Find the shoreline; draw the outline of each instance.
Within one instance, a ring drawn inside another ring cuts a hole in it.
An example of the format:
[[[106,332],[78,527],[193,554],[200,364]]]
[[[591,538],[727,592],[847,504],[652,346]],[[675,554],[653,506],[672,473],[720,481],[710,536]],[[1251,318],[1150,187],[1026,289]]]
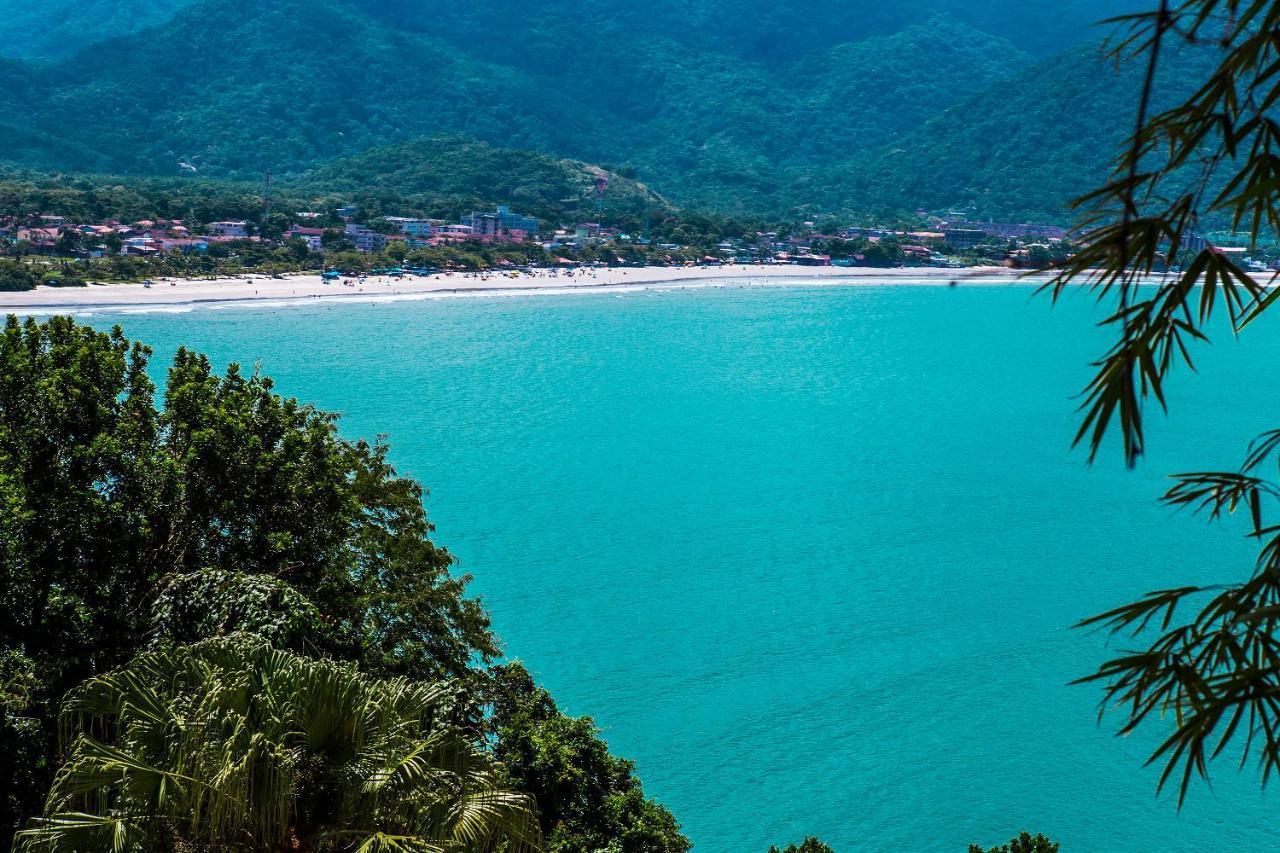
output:
[[[554,275],[549,272],[488,274],[444,273],[395,279],[385,276],[369,276],[362,285],[323,281],[320,275],[293,275],[279,279],[263,276],[216,279],[159,279],[150,288],[142,284],[92,284],[85,288],[56,288],[41,286],[32,291],[0,292],[0,311],[46,313],[149,309],[184,309],[236,305],[275,307],[269,304],[345,300],[372,301],[480,296],[626,292],[664,286],[707,287],[731,283],[738,286],[784,285],[799,280],[814,286],[877,286],[1014,285],[1024,281],[1019,272],[1000,267],[953,269],[929,268],[896,268],[892,269],[734,265],[725,267],[625,268],[592,269]]]

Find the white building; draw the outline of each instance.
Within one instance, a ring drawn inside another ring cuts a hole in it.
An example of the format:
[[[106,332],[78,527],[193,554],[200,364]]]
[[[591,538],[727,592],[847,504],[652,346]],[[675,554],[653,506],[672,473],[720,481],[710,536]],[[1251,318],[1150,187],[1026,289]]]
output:
[[[385,217],[386,221],[394,225],[401,234],[418,237],[432,237],[434,229],[444,224],[444,220],[400,217]]]
[[[213,237],[228,238],[246,238],[249,236],[247,222],[243,221],[222,221],[209,224],[208,229],[209,235]]]

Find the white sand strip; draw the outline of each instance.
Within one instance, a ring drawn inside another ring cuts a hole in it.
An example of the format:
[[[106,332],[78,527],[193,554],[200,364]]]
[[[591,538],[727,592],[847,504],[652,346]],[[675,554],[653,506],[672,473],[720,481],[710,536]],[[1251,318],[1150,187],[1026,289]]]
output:
[[[41,313],[115,308],[178,307],[220,303],[361,297],[368,298],[416,295],[471,295],[544,291],[560,293],[591,289],[631,289],[673,284],[786,284],[789,280],[806,279],[815,283],[874,285],[1016,284],[1025,280],[1003,267],[956,269],[919,268],[903,269],[733,265],[724,267],[591,269],[553,274],[541,270],[532,274],[483,274],[447,273],[429,276],[367,277],[362,283],[351,280],[327,282],[317,275],[299,275],[277,278],[258,276],[216,280],[162,279],[150,284],[93,284],[86,288],[52,288],[42,286],[26,292],[0,292],[0,310],[27,310]]]

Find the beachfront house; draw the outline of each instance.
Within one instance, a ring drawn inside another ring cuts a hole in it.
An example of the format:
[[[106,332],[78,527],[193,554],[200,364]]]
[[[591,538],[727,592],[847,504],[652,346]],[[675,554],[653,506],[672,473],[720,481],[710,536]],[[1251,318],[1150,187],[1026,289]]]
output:
[[[162,236],[155,239],[162,252],[204,253],[209,248],[209,238],[202,236],[190,237],[180,236]]]
[[[492,242],[522,242],[525,236],[537,235],[540,225],[536,218],[513,212],[506,206],[498,206],[494,212],[474,212],[468,217],[463,218],[462,224],[471,226],[474,238]]]
[[[1031,223],[1010,223],[988,222],[954,221],[946,223],[947,230],[968,230],[981,231],[984,235],[999,237],[1006,240],[1064,240],[1068,235],[1068,230],[1060,226]]]
[[[433,235],[433,229],[445,224],[443,220],[405,217],[385,217],[386,221],[395,227],[400,234],[415,237],[429,237]]]
[[[806,253],[797,255],[789,256],[790,263],[802,266],[819,266],[823,267],[832,265],[832,260],[830,256],[812,253]]]
[[[446,224],[432,228],[432,236],[435,241],[441,243],[448,243],[461,242],[474,239],[474,235],[471,226],[462,224]]]
[[[361,224],[349,223],[345,229],[345,235],[355,246],[358,251],[365,252],[378,252],[385,248],[387,241],[385,236]]]
[[[947,228],[944,233],[946,243],[958,250],[962,250],[975,247],[984,241],[988,235],[986,231],[973,228]]]
[[[929,247],[923,245],[913,244],[905,244],[900,247],[906,261],[911,264],[922,264],[927,265],[931,260],[933,253]]]

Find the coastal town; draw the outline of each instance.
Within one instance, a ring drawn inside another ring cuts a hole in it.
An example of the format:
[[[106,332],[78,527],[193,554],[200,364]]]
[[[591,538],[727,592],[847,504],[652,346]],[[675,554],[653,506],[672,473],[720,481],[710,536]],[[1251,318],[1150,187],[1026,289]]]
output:
[[[1075,249],[1069,229],[1053,224],[979,221],[959,212],[939,214],[917,211],[910,228],[809,221],[767,228],[649,228],[618,222],[582,221],[554,224],[502,204],[449,219],[375,214],[353,203],[331,208],[202,222],[192,218],[86,222],[55,212],[0,218],[0,290],[23,291],[45,286],[78,287],[92,283],[139,283],[149,287],[153,279],[211,281],[253,277],[318,276],[318,281],[362,285],[369,275],[397,281],[407,276],[470,274],[481,277],[537,272],[595,275],[601,269],[676,268],[712,271],[735,266],[774,276],[787,269],[841,268],[845,270],[945,272],[969,269],[1044,270],[1071,257]],[[1280,256],[1215,244],[1215,251],[1226,254],[1243,270],[1259,272],[1277,268]],[[1198,238],[1191,251],[1204,248],[1204,238]]]
[[[501,205],[492,210],[473,212],[452,223],[443,219],[390,216],[362,221],[359,208],[350,204],[325,213],[306,211],[296,213],[285,227],[274,230],[244,219],[199,223],[178,219],[78,222],[56,213],[0,218],[0,239],[9,255],[96,259],[114,256],[157,257],[176,254],[196,255],[239,244],[302,245],[312,252],[408,255],[408,251],[473,244],[486,246],[535,247],[551,253],[607,246],[651,247],[655,252],[681,253],[681,262],[781,263],[811,266],[963,266],[960,257],[994,251],[1030,261],[1039,252],[1045,255],[1066,243],[1069,232],[1062,226],[987,222],[932,218],[929,227],[916,230],[855,226],[824,230],[807,221],[787,230],[760,231],[724,239],[711,246],[695,246],[652,239],[649,235],[595,222],[577,222],[547,229],[539,219]],[[693,247],[704,251],[699,258],[686,257]],[[874,251],[878,244],[893,251]]]

